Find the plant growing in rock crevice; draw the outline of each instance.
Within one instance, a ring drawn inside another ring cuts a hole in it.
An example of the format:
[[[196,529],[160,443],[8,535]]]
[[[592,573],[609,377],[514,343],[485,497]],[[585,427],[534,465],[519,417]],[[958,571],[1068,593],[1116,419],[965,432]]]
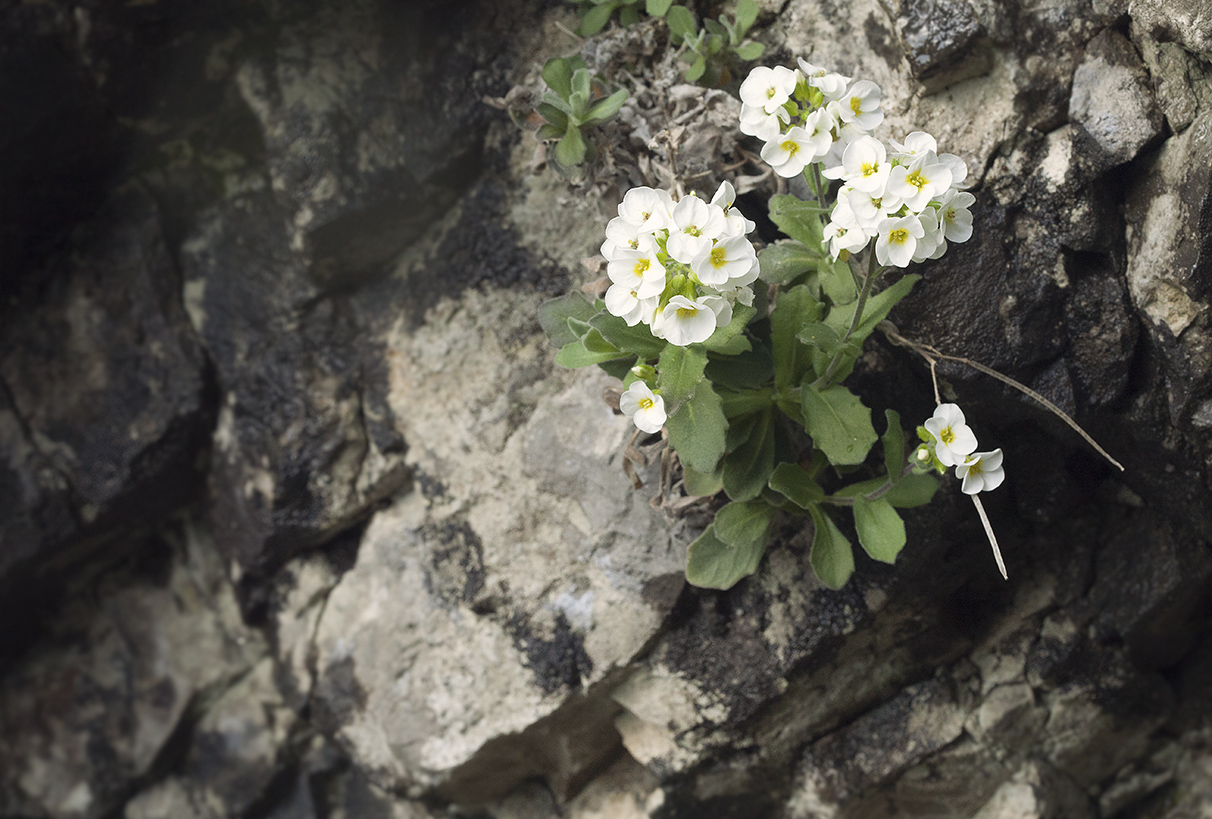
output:
[[[568,169],[583,163],[592,148],[582,132],[586,127],[608,121],[615,116],[629,95],[624,88],[607,95],[600,92],[602,84],[593,77],[580,58],[571,58],[555,58],[548,60],[542,71],[542,77],[549,89],[544,95],[536,110],[546,121],[538,130],[536,136],[541,140],[555,140],[553,154],[555,160],[560,167]]]
[[[867,340],[920,277],[896,272],[944,254],[950,244],[967,241],[973,231],[964,160],[938,151],[935,139],[923,131],[884,143],[870,133],[882,123],[881,90],[873,83],[842,76],[800,60],[798,69],[758,67],[741,84],[740,130],[764,141],[761,157],[783,178],[802,176],[814,194],[810,201],[787,195],[770,198],[769,218],[788,238],[757,252],[747,237],[755,225],[737,210],[733,187],[725,181],[709,202],[692,194],[677,201],[667,192],[642,186],[628,191],[608,226],[602,250],[612,286],[594,303],[574,293],[548,303],[541,310],[541,324],[560,349],[555,362],[572,368],[596,364],[624,381],[619,406],[644,434],[662,431],[681,464],[685,491],[698,496],[727,495],[728,501],[688,551],[687,580],[696,585],[724,590],[757,569],[776,512],[812,519],[811,567],[825,585],[839,589],[855,571],[853,548],[835,516],[848,509],[861,547],[875,560],[892,564],[907,541],[899,509],[928,503],[937,488],[936,475],[952,470],[976,506],[1003,577],[1006,567],[978,493],[996,489],[1004,479],[1000,449],[982,451],[960,408],[936,397],[937,410],[917,431],[922,444],[908,457],[898,412],[887,409],[880,434],[863,400],[845,385]],[[878,440],[882,457],[871,457]]]

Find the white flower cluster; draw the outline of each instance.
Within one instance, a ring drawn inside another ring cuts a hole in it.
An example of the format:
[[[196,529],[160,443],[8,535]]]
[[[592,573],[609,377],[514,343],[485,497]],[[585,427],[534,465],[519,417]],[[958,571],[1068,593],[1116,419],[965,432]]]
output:
[[[749,286],[756,280],[759,270],[756,251],[746,236],[756,226],[733,207],[735,192],[730,182],[723,183],[709,203],[692,194],[675,203],[667,192],[641,186],[628,191],[618,209],[618,216],[608,223],[601,251],[608,263],[607,270],[612,285],[605,294],[606,309],[632,327],[641,322],[648,325],[653,335],[679,347],[705,341],[719,328],[731,322],[734,303],[752,304],[753,293]]]
[[[965,494],[972,495],[997,488],[1004,481],[1003,456],[1001,448],[986,452],[976,452],[978,444],[975,434],[965,422],[965,417],[961,409],[955,404],[947,403],[938,405],[933,415],[924,425],[926,441],[919,448],[915,456],[918,463],[924,467],[934,466],[939,469],[955,467],[955,476],[962,481],[962,490]]]
[[[972,235],[972,195],[964,191],[968,167],[956,154],[938,154],[936,141],[928,132],[911,132],[902,143],[891,140],[888,146],[870,134],[883,120],[881,89],[872,81],[852,79],[800,60],[799,69],[755,67],[741,86],[740,131],[766,141],[760,155],[781,177],[796,177],[813,163],[821,163],[824,178],[843,182],[824,235],[834,259],[844,252],[857,253],[874,238],[877,262],[898,267],[942,256],[949,242],[963,243]]]

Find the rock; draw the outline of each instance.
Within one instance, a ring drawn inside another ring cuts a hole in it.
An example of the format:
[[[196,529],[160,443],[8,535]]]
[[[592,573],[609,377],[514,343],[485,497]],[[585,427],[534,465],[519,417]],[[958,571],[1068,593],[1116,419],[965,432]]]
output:
[[[965,0],[901,0],[895,5],[896,25],[913,76],[924,84],[928,94],[966,79],[984,74],[991,68],[992,57],[985,31],[971,5]]]
[[[44,816],[54,819],[91,819],[112,813],[133,783],[149,775],[170,749],[171,741],[194,708],[247,672],[266,650],[258,633],[243,626],[231,586],[204,531],[191,524],[168,540],[153,539],[140,550],[130,566],[106,574],[87,595],[80,595],[52,625],[54,637],[7,668],[0,682],[0,732],[9,739],[0,750],[0,812]]]
[[[1129,4],[1129,11],[1135,25],[1139,26],[1160,42],[1176,42],[1189,51],[1208,59],[1212,54],[1212,11],[1201,0],[1164,0],[1160,3],[1147,0],[1133,0]]]
[[[356,562],[330,594],[318,627],[316,708],[354,759],[384,786],[440,787],[447,798],[472,802],[501,797],[523,778],[544,775],[559,794],[567,793],[617,740],[610,723],[619,707],[593,690],[596,685],[627,664],[656,633],[680,589],[685,539],[671,540],[666,525],[648,505],[649,491],[633,491],[618,462],[631,425],[599,400],[606,378],[551,372],[551,349],[535,334],[535,297],[489,288],[442,301],[416,330],[400,329],[392,340],[391,400],[407,440],[416,489],[374,516],[360,545]]]
[[[992,799],[976,813],[974,819],[1093,819],[1098,815],[1086,796],[1075,784],[1045,764],[1033,762],[1027,764],[997,790]]]
[[[1198,114],[1200,101],[1192,84],[1192,71],[1198,72],[1198,61],[1192,59],[1182,47],[1174,43],[1159,43],[1141,29],[1138,23],[1132,27],[1133,42],[1137,45],[1152,80],[1158,102],[1172,131],[1179,134],[1188,127]]]
[[[1203,114],[1182,134],[1167,140],[1162,149],[1143,171],[1139,181],[1130,192],[1127,205],[1128,226],[1128,283],[1133,302],[1155,324],[1162,324],[1177,338],[1197,319],[1210,292],[1209,255],[1212,251],[1207,237],[1187,231],[1183,226],[1204,223],[1212,212],[1212,175],[1208,170],[1212,154],[1212,114]]]
[[[155,523],[192,496],[199,486],[196,456],[211,421],[202,353],[177,299],[178,276],[163,236],[158,211],[150,196],[135,187],[116,192],[93,221],[79,231],[70,256],[51,266],[41,287],[26,289],[0,328],[0,432],[8,442],[0,473],[14,491],[5,493],[0,580],[6,615],[29,618],[42,607],[38,599],[53,595],[68,565],[104,543],[105,534],[137,523]]]
[[[378,378],[370,345],[360,338],[358,325],[343,302],[324,299],[307,277],[305,259],[290,249],[288,219],[271,194],[261,192],[217,207],[201,219],[198,229],[182,249],[190,317],[213,358],[222,394],[210,478],[218,543],[248,571],[264,575],[295,554],[315,546],[364,518],[372,504],[401,486],[403,441],[379,408],[386,385]]]
[[[898,695],[839,731],[813,744],[800,761],[795,792],[788,804],[788,816],[806,818],[827,815],[842,808],[846,803],[958,738],[962,734],[964,715],[945,686],[938,683],[923,683],[907,687]]]
[[[1092,141],[1094,149],[1083,157],[1099,170],[1122,164],[1132,159],[1161,132],[1162,117],[1152,93],[1152,88],[1139,57],[1129,41],[1113,30],[1106,30],[1087,45],[1084,59],[1074,75],[1069,109],[1071,118]]]

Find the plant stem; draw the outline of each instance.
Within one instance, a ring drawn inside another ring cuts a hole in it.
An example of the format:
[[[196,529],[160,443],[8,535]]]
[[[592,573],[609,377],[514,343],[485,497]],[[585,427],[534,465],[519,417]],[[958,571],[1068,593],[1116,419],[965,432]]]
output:
[[[977,510],[991,546],[993,550],[996,562],[1003,579],[1008,580],[1008,576],[998,543],[989,520],[977,493],[970,496]]]
[[[890,475],[884,483],[871,492],[859,496],[868,501],[874,501],[888,493],[896,485]],[[831,495],[824,498],[822,502],[840,506],[853,506],[856,498],[836,495]],[[913,471],[913,464],[906,464],[901,473],[901,478],[905,477]]]
[[[873,283],[878,274],[874,249],[869,251],[867,274],[857,301],[854,315],[838,349],[830,361],[825,372],[812,384],[813,388],[819,389],[829,384],[830,380],[840,365],[846,344],[853,335],[861,320],[864,307],[872,288]]]

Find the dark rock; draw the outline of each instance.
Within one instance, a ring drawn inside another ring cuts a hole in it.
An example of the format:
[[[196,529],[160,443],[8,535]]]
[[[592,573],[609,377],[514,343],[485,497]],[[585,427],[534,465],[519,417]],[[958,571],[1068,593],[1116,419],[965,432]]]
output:
[[[70,256],[49,268],[40,287],[29,286],[9,309],[0,332],[0,419],[11,446],[4,448],[8,465],[0,471],[18,490],[4,496],[4,550],[0,562],[0,585],[26,592],[0,594],[7,605],[26,599],[35,591],[26,585],[32,571],[53,580],[68,560],[68,547],[98,545],[97,537],[119,526],[157,521],[195,495],[199,485],[197,455],[212,420],[203,356],[178,299],[179,276],[163,240],[157,209],[147,194],[129,187],[113,196],[93,221],[79,232]]]
[[[985,29],[967,0],[901,0],[896,8],[896,24],[912,74],[925,85],[929,93],[988,71],[992,64],[992,51],[987,40]]]
[[[1212,12],[1202,0],[1131,0],[1129,10],[1135,24],[1141,26],[1155,39],[1162,42],[1177,42],[1186,49],[1207,59],[1212,56]]]

